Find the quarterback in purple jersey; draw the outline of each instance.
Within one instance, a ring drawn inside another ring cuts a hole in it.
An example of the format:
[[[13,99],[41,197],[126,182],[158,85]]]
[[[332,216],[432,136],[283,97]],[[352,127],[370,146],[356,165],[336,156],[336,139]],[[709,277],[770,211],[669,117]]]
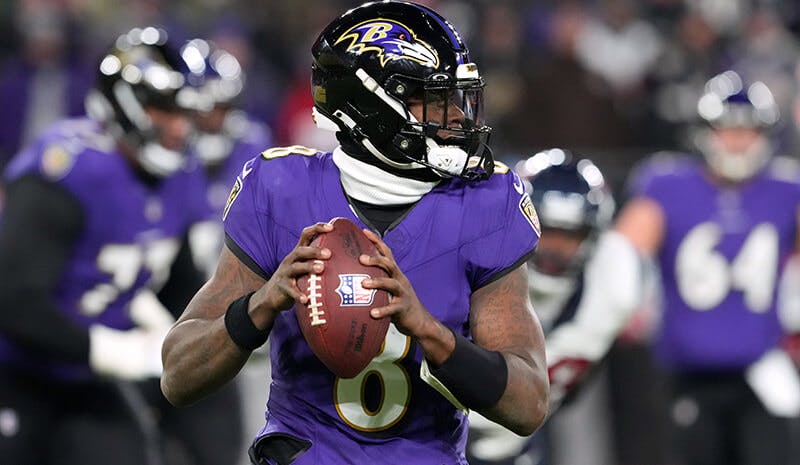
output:
[[[365,4],[338,17],[322,32],[313,47],[312,88],[317,124],[336,131],[341,145],[330,154],[299,146],[266,150],[243,166],[223,214],[227,242],[214,275],[195,297],[164,342],[163,392],[174,404],[187,405],[233,379],[253,350],[270,338],[272,380],[265,424],[249,450],[255,464],[375,463],[466,464],[467,409],[474,409],[520,434],[531,434],[545,418],[549,393],[541,328],[529,304],[526,263],[538,240],[538,220],[519,177],[493,160],[486,144],[490,130],[481,119],[483,81],[457,32],[446,20],[428,8],[410,3],[389,1]],[[352,379],[337,379],[313,354],[300,331],[291,306],[308,298],[295,282],[300,275],[323,270],[331,251],[310,246],[314,235],[330,230],[327,220],[344,216],[361,225],[380,253],[377,257],[360,256],[361,263],[385,268],[389,277],[363,281],[362,286],[391,292],[391,304],[373,310],[373,317],[391,316],[392,324],[382,350],[364,371]]]
[[[797,246],[800,199],[800,173],[794,161],[772,156],[768,131],[778,120],[777,106],[768,88],[761,82],[747,83],[738,73],[729,70],[709,80],[697,108],[706,128],[698,133],[698,142],[705,164],[687,156],[657,155],[642,166],[632,180],[634,196],[618,218],[617,227],[641,253],[657,261],[663,290],[663,312],[655,350],[674,380],[673,404],[670,409],[680,464],[788,464],[788,434],[783,417],[800,414],[800,383],[787,355],[778,349],[784,333],[776,309],[776,290],[782,268]],[[774,395],[769,386],[784,386],[790,395]]]
[[[5,428],[0,436],[0,464],[56,464],[147,463],[148,446],[131,403],[137,393],[132,382],[160,376],[159,344],[174,320],[154,294],[166,281],[181,238],[195,219],[187,206],[195,177],[182,154],[191,126],[185,106],[186,69],[177,51],[170,48],[164,30],[149,27],[122,34],[98,63],[98,80],[86,100],[88,118],[65,120],[53,126],[13,159],[4,173],[8,193],[0,227],[0,266],[5,272],[0,284],[0,400]]]

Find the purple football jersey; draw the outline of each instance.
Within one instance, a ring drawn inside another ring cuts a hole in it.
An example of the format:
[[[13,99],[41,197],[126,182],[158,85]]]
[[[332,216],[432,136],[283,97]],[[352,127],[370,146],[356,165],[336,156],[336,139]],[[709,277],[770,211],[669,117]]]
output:
[[[87,119],[65,120],[54,126],[12,161],[5,174],[8,181],[26,175],[39,176],[62,186],[75,197],[83,209],[84,219],[83,232],[74,247],[53,297],[59,308],[76,324],[86,327],[96,323],[123,330],[133,328],[127,307],[136,292],[147,285],[157,288],[165,282],[182,236],[196,217],[196,210],[185,207],[192,201],[188,196],[197,181],[197,171],[182,171],[153,186],[148,186],[138,178],[124,157],[116,151],[115,142],[92,121]],[[41,371],[71,377],[89,375],[88,367],[43,364],[0,336],[0,363],[16,364]]]
[[[463,464],[468,419],[447,400],[419,377],[422,353],[409,338],[391,326],[383,350],[361,374],[351,379],[336,378],[314,355],[299,330],[294,310],[281,313],[270,334],[272,381],[264,428],[258,434],[288,433],[313,442],[313,446],[292,464],[396,463],[411,464]],[[538,238],[534,228],[536,221],[518,177],[502,169],[486,182],[471,184],[455,179],[446,181],[424,196],[398,225],[385,233],[384,240],[393,252],[399,266],[412,283],[421,302],[440,321],[453,330],[468,335],[469,295],[501,272],[522,262],[534,248]],[[330,155],[303,148],[269,150],[246,165],[235,186],[225,214],[225,232],[267,278],[274,272],[283,258],[294,248],[303,227],[343,216],[364,227],[352,210],[342,190],[338,170]]]
[[[743,368],[777,345],[782,333],[775,306],[778,277],[784,263],[793,250],[797,233],[797,217],[800,204],[800,186],[797,168],[792,160],[776,158],[764,171],[751,180],[735,186],[720,187],[710,181],[703,164],[693,159],[658,157],[643,167],[635,185],[638,194],[656,201],[665,213],[665,235],[658,259],[662,277],[664,308],[657,350],[667,364],[682,369],[738,370]]]

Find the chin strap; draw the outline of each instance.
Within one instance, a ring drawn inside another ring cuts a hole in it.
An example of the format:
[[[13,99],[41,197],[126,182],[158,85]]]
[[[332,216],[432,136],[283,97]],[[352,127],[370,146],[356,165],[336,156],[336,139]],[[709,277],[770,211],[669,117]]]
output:
[[[340,146],[333,150],[333,160],[340,171],[340,180],[346,194],[354,199],[374,205],[398,205],[414,203],[434,188],[439,183],[421,181],[398,176],[382,170],[375,166],[363,162],[348,155]]]

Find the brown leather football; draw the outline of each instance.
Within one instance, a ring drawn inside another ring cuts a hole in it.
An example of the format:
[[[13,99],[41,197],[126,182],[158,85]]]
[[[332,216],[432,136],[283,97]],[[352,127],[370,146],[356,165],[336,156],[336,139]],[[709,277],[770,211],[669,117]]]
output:
[[[335,218],[330,221],[334,230],[319,235],[312,241],[312,245],[330,249],[331,257],[326,261],[323,273],[306,275],[298,279],[298,288],[310,298],[306,304],[298,302],[295,307],[296,317],[305,339],[317,357],[336,375],[343,378],[352,378],[362,371],[380,351],[389,327],[390,318],[373,319],[370,314],[371,309],[388,305],[389,295],[387,291],[363,288],[360,283],[366,278],[388,276],[382,268],[361,265],[358,258],[361,254],[377,255],[376,248],[356,224],[345,218]]]

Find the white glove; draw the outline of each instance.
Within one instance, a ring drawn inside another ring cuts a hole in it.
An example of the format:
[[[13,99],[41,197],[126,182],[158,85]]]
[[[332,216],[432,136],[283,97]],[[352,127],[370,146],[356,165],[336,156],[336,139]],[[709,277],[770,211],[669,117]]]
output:
[[[135,381],[160,376],[162,372],[161,351],[161,345],[170,328],[152,329],[136,328],[125,331],[117,330],[101,325],[92,325],[89,330],[90,340],[90,349],[89,360],[90,366],[94,372],[102,376],[107,376],[119,379]]]
[[[475,457],[488,462],[509,461],[510,458],[517,457],[521,452],[529,440],[529,437],[518,435],[498,424],[491,421],[474,411],[470,411],[469,416],[469,427],[471,431],[481,433],[469,441],[468,446],[471,454]]]
[[[152,290],[146,288],[137,292],[129,305],[129,314],[132,321],[140,327],[150,329],[169,328],[174,324],[175,319],[166,307],[160,302],[155,294]]]
[[[800,417],[800,377],[789,355],[782,350],[777,348],[769,351],[748,367],[745,372],[745,379],[768,412],[775,416],[790,418]]]
[[[125,380],[140,380],[160,376],[162,372],[161,349],[163,341],[174,322],[172,316],[149,289],[139,291],[129,305],[131,320],[139,326],[129,330],[117,330],[101,325],[92,325],[89,330],[90,342],[89,363],[94,372],[100,375]]]

